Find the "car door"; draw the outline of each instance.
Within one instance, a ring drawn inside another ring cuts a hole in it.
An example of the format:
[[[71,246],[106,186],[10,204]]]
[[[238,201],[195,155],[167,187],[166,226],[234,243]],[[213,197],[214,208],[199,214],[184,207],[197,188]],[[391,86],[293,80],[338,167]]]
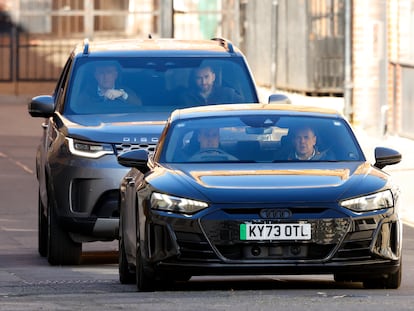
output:
[[[50,149],[58,134],[58,128],[53,115],[42,122],[42,136],[40,144],[38,148],[36,159],[39,185],[39,193],[44,207],[47,207],[48,203],[47,186],[47,172],[50,168],[48,162],[48,154]],[[62,107],[64,103],[64,91],[67,87],[66,86],[68,79],[69,70],[72,64],[72,60],[70,57],[65,65],[54,91],[53,96],[55,104],[55,112],[58,106]]]

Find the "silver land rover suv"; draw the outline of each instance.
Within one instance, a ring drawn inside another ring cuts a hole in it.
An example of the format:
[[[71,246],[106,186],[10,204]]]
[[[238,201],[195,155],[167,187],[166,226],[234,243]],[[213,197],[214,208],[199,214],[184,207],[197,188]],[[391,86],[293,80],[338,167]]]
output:
[[[30,116],[44,118],[42,138],[37,151],[36,162],[37,177],[39,185],[38,197],[38,249],[41,256],[46,256],[50,265],[71,265],[81,263],[82,243],[97,241],[112,241],[118,238],[119,214],[119,183],[129,169],[117,163],[117,156],[130,149],[143,149],[153,152],[167,118],[173,110],[184,107],[224,103],[255,103],[259,101],[253,78],[243,54],[227,40],[217,39],[198,41],[186,41],[174,39],[154,39],[125,40],[94,42],[85,41],[74,48],[63,69],[53,94],[34,97],[27,106]],[[214,85],[219,89],[225,89],[227,95],[210,100],[197,95],[196,87],[201,87],[207,78],[196,74],[198,68],[207,68],[212,72]]]

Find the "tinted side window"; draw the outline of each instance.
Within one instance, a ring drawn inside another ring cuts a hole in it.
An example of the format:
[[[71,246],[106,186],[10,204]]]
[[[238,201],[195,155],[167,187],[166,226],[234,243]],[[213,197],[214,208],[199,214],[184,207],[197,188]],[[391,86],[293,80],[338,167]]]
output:
[[[56,110],[62,112],[63,112],[64,108],[65,101],[64,100],[66,91],[68,88],[67,86],[69,75],[70,70],[73,62],[72,58],[69,58],[66,63],[63,69],[60,77],[56,86],[54,93],[56,105]]]

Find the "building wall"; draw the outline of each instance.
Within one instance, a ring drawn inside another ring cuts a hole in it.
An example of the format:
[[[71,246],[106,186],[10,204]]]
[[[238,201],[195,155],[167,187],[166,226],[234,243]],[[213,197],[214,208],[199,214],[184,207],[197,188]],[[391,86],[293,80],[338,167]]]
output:
[[[412,82],[414,75],[414,0],[387,0],[387,6],[388,38],[387,47],[389,74],[388,72],[388,113],[387,118],[388,130],[390,133],[413,138],[414,136],[414,125],[412,121],[414,110],[414,94],[412,90]]]
[[[352,102],[353,104],[353,123],[356,125],[373,134],[380,134],[384,132],[386,121],[387,95],[387,77],[386,32],[386,0],[366,0],[364,1],[353,1],[353,7],[352,11],[353,21],[352,30],[353,36],[352,45],[353,91]]]

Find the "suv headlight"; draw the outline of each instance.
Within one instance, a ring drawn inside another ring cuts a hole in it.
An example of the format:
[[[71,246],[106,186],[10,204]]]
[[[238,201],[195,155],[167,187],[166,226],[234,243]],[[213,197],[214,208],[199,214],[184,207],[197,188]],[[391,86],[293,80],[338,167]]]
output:
[[[192,214],[197,212],[208,207],[208,204],[204,202],[183,198],[168,195],[154,192],[151,197],[151,208],[159,210],[179,213]]]
[[[114,154],[113,147],[109,144],[100,143],[94,142],[90,142],[82,141],[70,138],[65,138],[68,142],[69,150],[72,154],[82,157],[93,158],[98,158],[104,155],[109,154]]]
[[[358,212],[363,212],[377,210],[381,209],[392,208],[394,204],[393,196],[390,190],[380,192],[361,197],[351,199],[340,202],[340,205],[353,211]]]

